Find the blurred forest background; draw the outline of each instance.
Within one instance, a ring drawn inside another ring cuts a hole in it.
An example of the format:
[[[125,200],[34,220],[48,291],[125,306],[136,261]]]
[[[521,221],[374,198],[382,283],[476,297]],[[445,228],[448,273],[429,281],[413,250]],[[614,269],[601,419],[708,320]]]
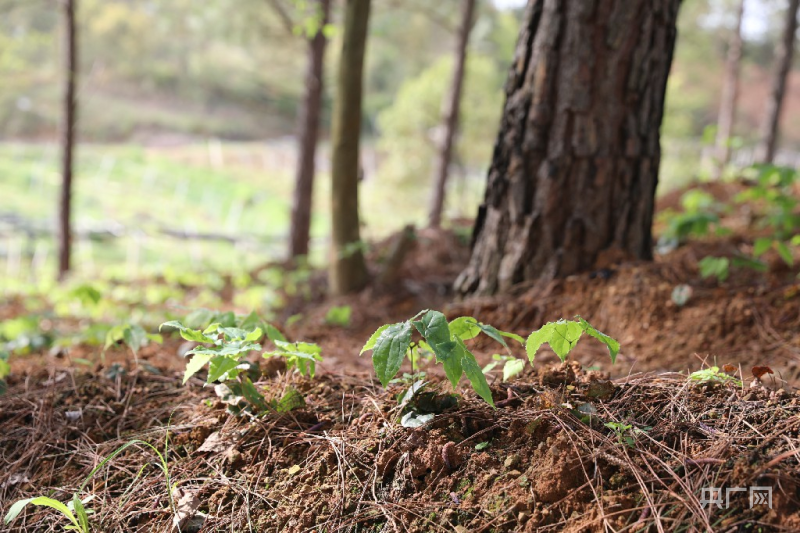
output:
[[[243,272],[271,260],[285,259],[297,154],[296,133],[308,53],[303,30],[314,2],[270,0],[81,0],[77,23],[80,54],[74,210],[74,259],[78,276],[136,276],[207,271]],[[370,21],[365,78],[361,200],[364,240],[378,239],[410,223],[424,225],[441,126],[442,103],[450,83],[461,9],[455,0],[375,0]],[[0,286],[52,282],[56,259],[54,239],[60,181],[58,135],[62,112],[63,26],[60,10],[47,0],[0,0],[0,219]],[[738,3],[730,0],[686,0],[681,11],[677,49],[669,83],[662,139],[661,194],[704,175],[703,152],[713,143],[728,42]],[[524,0],[479,1],[469,46],[460,122],[444,219],[472,218],[480,201],[503,106],[503,87],[518,34]],[[751,0],[742,24],[743,50],[739,107],[734,128],[733,161],[749,165],[769,89],[775,48],[784,25],[786,1]],[[334,2],[327,49],[321,132],[312,223],[311,262],[324,262],[329,232],[330,195],[328,135],[336,64],[341,46],[341,8]],[[796,54],[785,97],[777,164],[797,166],[800,143],[800,55]]]

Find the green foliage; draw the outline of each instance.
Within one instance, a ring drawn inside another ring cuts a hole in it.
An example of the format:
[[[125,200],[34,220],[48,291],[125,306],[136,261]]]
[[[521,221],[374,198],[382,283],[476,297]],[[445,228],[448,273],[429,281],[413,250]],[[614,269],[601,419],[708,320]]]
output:
[[[380,172],[391,182],[398,183],[403,182],[423,187],[432,172],[438,143],[432,138],[440,128],[442,103],[452,78],[453,57],[441,57],[416,77],[407,79],[400,86],[394,99],[378,116],[377,122],[381,133],[379,149],[387,155]],[[460,130],[456,148],[456,159],[462,166],[471,167],[484,166],[489,159],[502,109],[502,85],[508,65],[499,66],[488,57],[479,53],[471,53],[467,61],[463,100],[461,105]]]
[[[181,336],[186,340],[202,344],[189,351],[185,355],[195,355],[188,363],[184,374],[183,383],[208,364],[209,368],[207,385],[217,381],[223,381],[235,379],[241,371],[248,369],[239,361],[250,352],[261,349],[261,345],[256,343],[263,337],[263,330],[259,327],[244,330],[240,327],[229,327],[223,326],[219,323],[213,323],[201,331],[189,328],[176,321],[170,321],[161,325],[160,329],[165,327],[179,330]]]
[[[584,332],[603,343],[607,346],[612,363],[614,363],[620,348],[618,341],[600,332],[579,316],[573,321],[560,320],[556,322],[549,322],[537,330],[531,333],[525,344],[527,354],[532,364],[538,349],[546,342],[561,360],[565,361],[569,353],[577,344]]]
[[[716,366],[711,367],[696,371],[690,374],[689,379],[691,381],[703,384],[715,383],[724,384],[733,384],[740,387],[742,384],[741,380],[733,376],[726,373]]]
[[[698,264],[700,271],[701,277],[706,278],[711,277],[715,277],[721,281],[725,281],[729,277],[730,259],[726,257],[717,257],[707,256],[701,260]]]
[[[494,361],[482,370],[464,343],[483,333],[509,349],[505,339],[510,338],[525,346],[531,363],[542,344],[547,343],[563,361],[584,333],[606,344],[613,364],[620,349],[619,343],[614,339],[600,332],[579,316],[573,321],[562,320],[548,323],[530,335],[526,341],[518,335],[498,330],[471,317],[460,317],[448,322],[444,313],[425,309],[407,321],[382,326],[368,339],[360,353],[372,350],[373,367],[382,385],[387,386],[398,372],[405,358],[411,359],[413,367],[415,350],[419,348],[431,351],[442,365],[448,379],[455,389],[463,375],[467,377],[476,393],[488,403],[494,405],[484,373],[491,371],[498,362],[504,361],[504,380],[510,379],[524,369],[524,363],[512,356],[494,355]],[[422,337],[418,343],[411,342],[414,330]]]
[[[667,222],[667,227],[659,238],[658,247],[661,254],[669,251],[684,243],[690,237],[702,237],[708,235],[713,227],[720,223],[720,214],[726,210],[726,206],[720,205],[709,193],[694,189],[686,192],[681,198],[682,212],[668,210],[659,214],[659,218]]]
[[[63,528],[69,531],[77,531],[81,533],[89,533],[90,529],[89,516],[94,512],[83,507],[94,498],[93,494],[81,500],[80,495],[94,475],[117,456],[131,446],[138,445],[148,447],[155,452],[159,460],[159,466],[165,474],[168,501],[171,509],[174,513],[175,507],[172,498],[172,487],[167,459],[169,444],[168,432],[165,436],[165,446],[163,455],[154,445],[138,439],[129,441],[118,448],[96,466],[84,480],[78,489],[73,495],[72,500],[66,504],[54,499],[43,496],[21,500],[14,503],[10,508],[4,519],[4,524],[7,525],[14,521],[26,506],[30,504],[36,506],[47,507],[57,511],[70,523]]]
[[[487,374],[494,370],[502,361],[503,364],[503,381],[505,382],[520,374],[524,369],[524,360],[516,358],[512,356],[493,354],[493,361],[486,365],[483,369],[484,374]]]
[[[162,343],[164,338],[159,334],[150,334],[140,326],[135,324],[124,324],[112,327],[106,334],[104,350],[108,350],[112,346],[121,341],[125,343],[135,355],[138,354],[139,350],[150,342]]]
[[[649,427],[641,428],[635,427],[631,424],[627,424],[620,422],[609,422],[604,424],[605,427],[613,431],[619,443],[632,448],[635,446],[636,437],[647,432],[653,428]]]
[[[350,324],[352,313],[352,308],[348,305],[343,306],[335,306],[330,308],[326,314],[325,319],[327,324],[343,327],[347,328]]]
[[[397,373],[406,357],[411,358],[413,353],[412,336],[414,329],[423,338],[419,344],[434,353],[437,361],[442,364],[448,379],[455,388],[463,375],[467,377],[476,393],[488,403],[494,405],[487,381],[472,352],[466,347],[465,342],[483,333],[506,346],[505,338],[513,338],[521,342],[522,338],[510,333],[502,332],[491,326],[483,324],[470,317],[459,317],[448,323],[444,313],[428,310],[419,313],[407,321],[382,326],[371,336],[362,349],[361,354],[371,349],[374,369],[383,386],[387,386]]]
[[[270,409],[284,412],[297,406],[297,398],[288,391],[281,400],[267,402],[253,382],[261,375],[257,366],[242,359],[253,351],[259,351],[263,348],[259,342],[265,335],[275,346],[276,350],[264,352],[263,357],[281,357],[285,359],[288,369],[297,369],[303,376],[314,377],[317,363],[322,361],[321,350],[316,344],[301,342],[289,342],[277,328],[261,319],[255,312],[239,318],[232,313],[217,313],[206,310],[198,310],[191,313],[184,321],[202,325],[207,320],[218,320],[201,329],[190,328],[177,321],[164,322],[160,328],[170,328],[178,331],[185,340],[200,344],[185,354],[193,356],[186,366],[183,384],[208,364],[207,385],[220,382],[215,388],[216,394],[238,414],[258,412],[263,413]]]

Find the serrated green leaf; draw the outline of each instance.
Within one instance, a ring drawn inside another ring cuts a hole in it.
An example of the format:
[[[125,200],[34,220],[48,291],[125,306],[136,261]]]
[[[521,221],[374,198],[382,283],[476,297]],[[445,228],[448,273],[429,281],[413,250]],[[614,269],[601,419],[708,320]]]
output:
[[[392,325],[390,324],[386,324],[377,329],[368,340],[360,351],[359,356],[363,354],[366,351],[372,350],[376,344],[377,340],[384,331]]]
[[[472,353],[463,345],[463,341],[458,341],[462,350],[462,359],[461,364],[466,375],[476,393],[494,408],[493,398],[486,378]]]
[[[478,326],[482,332],[494,340],[498,342],[507,348],[508,347],[506,341],[498,330],[492,326],[480,323],[478,323]]]
[[[239,361],[233,358],[224,356],[217,356],[210,361],[209,366],[209,371],[207,381],[210,383],[221,380],[222,377],[227,374],[227,380],[234,379],[239,372],[236,368],[240,365]]]
[[[462,361],[463,357],[461,346],[458,342],[464,343],[459,339],[455,341],[449,341],[445,343],[433,346],[432,347],[436,356],[436,360],[442,364],[448,379],[453,387],[456,388],[460,380],[463,373]]]
[[[188,380],[190,378],[204,367],[211,360],[219,354],[212,352],[210,353],[202,353],[194,355],[191,360],[187,363],[183,379],[183,384],[185,384]]]
[[[579,317],[578,318],[580,325],[588,335],[604,343],[608,348],[612,364],[615,364],[616,358],[620,348],[619,342],[611,337],[599,331],[585,320]]]
[[[411,341],[411,324],[408,321],[394,324],[387,328],[381,333],[376,341],[373,351],[372,359],[374,368],[382,385],[386,387],[391,379],[396,375],[400,368]]]
[[[480,334],[481,329],[478,325],[478,321],[471,317],[464,316],[455,319],[449,323],[448,327],[452,336],[457,337],[465,341],[474,338]]]
[[[419,321],[413,321],[415,327],[431,346],[435,349],[435,345],[449,342],[451,339],[451,335],[447,320],[443,313],[436,311],[427,311]]]
[[[181,337],[188,341],[213,344],[215,343],[215,339],[208,337],[198,330],[191,329],[183,325],[177,321],[171,321],[160,324],[159,331],[165,327],[168,327],[179,330]],[[113,329],[109,333],[111,336]]]
[[[559,358],[563,361],[565,361],[569,353],[575,346],[583,333],[583,329],[578,323],[570,321],[559,321],[555,323],[549,343],[550,346]]]
[[[242,340],[238,341],[233,341],[224,345],[207,347],[203,346],[198,346],[186,353],[186,355],[199,354],[210,354],[213,356],[221,355],[234,356],[246,354],[251,351],[256,351],[261,350],[261,346],[258,344],[247,342]]]
[[[519,374],[524,370],[524,360],[514,358],[507,360],[504,366],[503,371],[503,382],[507,381]]]
[[[533,363],[535,356],[542,344],[549,343],[552,336],[555,325],[553,322],[550,322],[530,334],[525,344],[527,354],[530,362]]]
[[[265,325],[266,329],[266,333],[268,337],[273,343],[277,341],[286,341],[285,336],[275,327],[271,324],[268,323]]]
[[[204,329],[202,333],[205,335],[209,335],[215,333],[219,330],[221,326],[220,323],[216,322],[211,324],[210,324]]]
[[[250,379],[245,377],[245,378],[241,380],[242,395],[250,404],[254,406],[260,411],[264,411],[268,409],[267,405],[262,394],[257,389]]]
[[[275,408],[278,413],[286,413],[296,409],[300,409],[306,406],[305,400],[302,394],[294,388],[290,387],[283,396],[277,403]]]

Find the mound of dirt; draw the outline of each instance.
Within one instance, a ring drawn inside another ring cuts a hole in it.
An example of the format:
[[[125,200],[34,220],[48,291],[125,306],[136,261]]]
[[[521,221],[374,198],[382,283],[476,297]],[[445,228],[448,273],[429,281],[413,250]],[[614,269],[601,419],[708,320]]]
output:
[[[269,413],[252,421],[228,415],[209,389],[202,389],[194,378],[186,388],[176,378],[136,373],[107,381],[94,375],[70,376],[56,383],[17,383],[0,404],[2,467],[0,471],[0,506],[4,514],[14,500],[53,491],[51,496],[66,502],[87,474],[135,431],[161,451],[169,432],[168,466],[182,531],[334,532],[339,531],[672,531],[676,530],[797,531],[800,527],[800,395],[755,385],[692,384],[682,375],[638,375],[612,381],[572,364],[550,369],[511,384],[492,384],[497,409],[492,409],[469,391],[423,426],[409,429],[397,424],[399,385],[384,391],[359,377],[326,375],[312,381],[279,375],[258,385],[268,397],[280,397],[290,386],[303,394],[306,406],[283,414]],[[173,531],[168,486],[151,449],[133,445],[97,473],[80,496],[94,495],[92,520],[98,531]],[[30,508],[5,531],[53,531],[59,527],[55,513]],[[750,503],[749,487],[768,487],[772,505]],[[726,491],[731,499],[709,504],[711,487]],[[434,381],[427,390],[448,395],[449,386]]]

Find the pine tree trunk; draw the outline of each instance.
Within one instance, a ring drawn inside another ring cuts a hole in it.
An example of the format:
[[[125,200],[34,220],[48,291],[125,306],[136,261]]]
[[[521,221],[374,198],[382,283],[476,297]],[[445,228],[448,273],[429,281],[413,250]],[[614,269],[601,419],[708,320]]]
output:
[[[329,19],[330,0],[318,0],[321,16],[320,27],[315,36],[309,40],[309,61],[305,84],[306,88],[305,100],[299,123],[299,154],[291,222],[290,245],[290,256],[294,258],[309,254],[310,227],[315,171],[315,160],[323,93],[324,60],[326,40],[323,30]]]
[[[76,9],[77,0],[62,0],[65,24],[65,36],[64,40],[66,80],[63,102],[62,147],[62,186],[60,196],[58,226],[58,279],[63,281],[71,267],[71,246],[72,242],[71,221],[71,210],[73,171],[73,160],[76,117],[76,85],[78,68],[76,30]]]
[[[714,177],[719,178],[730,160],[731,151],[730,142],[733,133],[739,90],[739,79],[743,45],[741,31],[742,21],[744,16],[745,0],[740,0],[737,15],[736,24],[730,36],[725,67],[725,73],[721,98],[716,143],[717,160],[714,169]]]
[[[363,70],[370,6],[370,0],[347,0],[343,34],[343,47],[339,65],[336,100],[334,104],[332,122],[332,243],[329,278],[330,289],[333,294],[342,294],[359,290],[366,285],[368,278],[360,237],[358,198],[359,166],[359,150],[362,114]]]
[[[789,0],[789,4],[784,32],[776,50],[776,66],[771,91],[760,130],[760,141],[756,151],[756,160],[762,163],[773,163],[776,149],[780,118],[786,87],[788,74],[791,68],[795,39],[795,35],[798,25],[797,17],[800,6],[800,0]]]
[[[488,178],[484,202],[479,211],[474,230],[472,256],[468,266],[455,283],[460,295],[483,295],[503,291],[520,282],[561,277],[593,268],[614,258],[652,258],[651,228],[660,157],[660,126],[663,114],[666,83],[672,60],[680,0],[530,0],[506,88],[507,98]]]
[[[456,61],[450,90],[444,102],[443,109],[443,119],[444,133],[437,163],[433,195],[430,208],[428,225],[432,228],[440,227],[443,208],[445,200],[447,182],[452,156],[454,140],[458,127],[459,114],[467,54],[468,42],[473,23],[476,0],[463,0],[462,22],[459,28],[456,51]]]

